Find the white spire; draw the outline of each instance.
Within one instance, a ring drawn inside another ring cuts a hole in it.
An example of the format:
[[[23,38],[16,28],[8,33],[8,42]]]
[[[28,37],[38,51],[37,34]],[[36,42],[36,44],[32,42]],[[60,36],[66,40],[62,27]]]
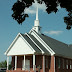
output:
[[[36,15],[36,19],[34,25],[35,26],[39,26],[39,22],[38,15],[38,5],[37,8]]]
[[[38,20],[38,5],[37,7],[36,16],[36,20]]]
[[[41,28],[39,24],[38,13],[38,7],[37,5],[36,16],[36,20],[34,22],[34,27],[32,29],[36,31],[37,33],[41,34]]]

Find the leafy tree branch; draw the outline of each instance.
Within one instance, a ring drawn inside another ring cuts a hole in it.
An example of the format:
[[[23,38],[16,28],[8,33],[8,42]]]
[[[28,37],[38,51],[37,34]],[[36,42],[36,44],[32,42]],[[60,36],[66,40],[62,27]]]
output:
[[[71,29],[72,23],[72,0],[38,0],[36,1],[40,4],[45,3],[45,4],[47,8],[46,7],[46,12],[49,14],[53,12],[56,13],[58,10],[57,6],[58,8],[59,4],[61,8],[65,8],[68,13],[68,16],[66,17],[64,17],[64,22],[66,23],[67,27],[66,29]],[[36,2],[33,0],[20,0],[22,1],[18,0],[17,0],[16,4],[15,2],[12,8],[13,12],[12,16],[14,20],[15,19],[18,23],[18,24],[22,24],[25,20],[28,16],[29,18],[29,15],[25,13],[25,9],[30,7],[31,5],[32,7],[32,3]]]

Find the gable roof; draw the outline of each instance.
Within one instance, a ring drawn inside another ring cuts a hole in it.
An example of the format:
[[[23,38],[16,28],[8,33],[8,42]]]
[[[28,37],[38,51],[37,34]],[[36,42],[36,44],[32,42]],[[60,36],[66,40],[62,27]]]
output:
[[[44,40],[43,42],[43,40],[38,34],[35,30],[31,30],[29,33],[35,37],[45,48],[51,55],[54,55],[55,53],[49,46],[49,44],[48,46]]]
[[[69,44],[68,46],[72,51],[72,44]]]
[[[31,49],[32,47],[32,50],[35,54],[35,52],[40,53],[42,52],[29,40],[26,35],[19,33],[11,44],[5,53],[5,55],[7,55],[15,43],[19,37],[20,36],[27,44]]]
[[[45,53],[43,54],[47,54],[50,55],[49,51],[36,39],[33,35],[29,34],[27,34],[28,38],[31,40],[32,40],[33,43],[37,46],[38,46],[39,49]]]
[[[55,53],[55,55],[68,57],[72,58],[72,52],[71,48],[68,47],[68,45],[64,43],[54,39],[43,34],[41,35],[39,35],[50,47]]]
[[[34,32],[47,44],[55,53],[55,55],[60,56],[67,57],[68,58],[72,58],[72,49],[71,47],[72,47],[72,45],[69,45],[71,46],[70,47],[68,46],[68,45],[64,43],[54,39],[50,37],[43,34],[38,34],[35,30]]]
[[[28,35],[22,34],[21,34],[25,39],[32,47],[37,53],[41,53],[41,51],[30,39],[26,36]]]
[[[54,39],[43,34],[39,34],[35,31],[34,31],[45,43],[46,44],[49,46],[52,51],[54,51],[56,56],[61,56],[69,58],[72,58],[72,48],[71,50],[72,45],[68,46],[68,45],[64,43]],[[11,48],[18,38],[20,35],[23,39],[24,40],[25,40],[27,44],[31,47],[32,47],[32,48],[35,52],[33,53],[40,54],[46,54],[50,55],[51,54],[48,49],[48,46],[47,48],[37,39],[38,38],[33,35],[34,34],[28,33],[24,33],[26,34],[19,33],[15,39],[5,53],[7,56],[7,54],[10,50]]]

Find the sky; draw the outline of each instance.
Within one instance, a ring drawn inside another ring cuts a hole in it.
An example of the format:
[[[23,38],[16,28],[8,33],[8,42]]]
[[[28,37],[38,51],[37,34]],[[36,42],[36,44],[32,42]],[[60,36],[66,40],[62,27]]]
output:
[[[37,5],[38,5],[39,9],[39,17],[40,25],[42,28],[42,33],[43,33],[48,36],[55,39],[65,43],[68,44],[72,44],[72,29],[70,30],[66,30],[66,24],[64,22],[63,17],[68,15],[67,14],[67,13],[65,9],[60,9],[62,8],[58,7],[59,11],[55,14],[56,13],[47,14],[45,11],[46,8],[44,4],[41,5],[36,4],[38,3],[33,4],[33,6],[28,9],[27,8],[25,12],[29,14],[29,18],[25,18],[27,19],[22,23],[24,24],[20,25],[14,20],[13,19],[11,16],[13,12],[12,11],[11,9],[13,4],[17,1],[15,0],[0,0],[0,62],[6,60],[6,55],[5,57],[4,53],[8,48],[14,39],[17,35],[19,33],[23,33],[23,34],[27,32],[28,33],[34,25],[34,21],[36,17],[36,13],[35,15]]]

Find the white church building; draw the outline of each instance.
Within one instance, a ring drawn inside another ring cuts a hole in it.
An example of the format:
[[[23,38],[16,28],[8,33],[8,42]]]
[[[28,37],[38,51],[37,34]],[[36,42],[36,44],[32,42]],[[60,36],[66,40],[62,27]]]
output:
[[[38,8],[36,14],[36,19],[34,23],[34,27],[28,32],[30,33],[21,34],[23,33],[18,33],[18,34],[9,47],[5,53],[5,54],[7,57],[7,68],[6,72],[72,72],[72,48],[70,44],[70,46],[64,43],[54,39],[43,34],[42,35],[40,24],[39,26],[38,12]],[[13,69],[9,70],[9,56],[13,57],[12,58],[12,63],[11,61],[12,67],[12,68]]]

